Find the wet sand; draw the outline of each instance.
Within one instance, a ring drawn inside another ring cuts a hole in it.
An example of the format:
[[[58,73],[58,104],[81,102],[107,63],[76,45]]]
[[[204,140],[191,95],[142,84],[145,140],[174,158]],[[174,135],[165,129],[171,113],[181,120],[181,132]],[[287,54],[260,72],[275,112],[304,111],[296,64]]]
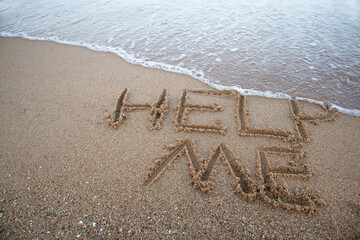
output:
[[[360,150],[360,122],[358,117],[336,113],[308,103],[240,95],[234,92],[217,91],[188,76],[130,64],[113,54],[91,51],[87,49],[48,42],[8,38],[0,38],[0,202],[0,237],[7,239],[31,238],[48,239],[143,239],[160,238],[189,239],[270,238],[279,239],[294,238],[311,239],[316,238],[355,239],[360,237]]]

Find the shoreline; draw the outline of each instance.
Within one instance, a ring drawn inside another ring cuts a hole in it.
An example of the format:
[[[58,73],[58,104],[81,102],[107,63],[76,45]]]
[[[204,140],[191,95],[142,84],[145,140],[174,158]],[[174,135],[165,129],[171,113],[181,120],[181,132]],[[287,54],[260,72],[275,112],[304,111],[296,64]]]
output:
[[[360,155],[360,122],[358,117],[335,112],[307,102],[239,95],[233,91],[218,91],[186,75],[130,64],[115,54],[94,51],[81,47],[64,45],[47,41],[33,41],[16,38],[0,38],[0,180],[0,237],[13,239],[24,238],[171,238],[194,239],[217,238],[336,238],[358,238],[360,234],[360,178],[358,170]]]
[[[92,45],[80,42],[71,42],[57,39],[59,37],[33,37],[28,35],[24,33],[15,34],[4,32],[0,32],[0,37],[13,38],[20,38],[29,40],[42,41],[48,41],[66,45],[73,46],[84,47],[90,50],[108,53],[112,53],[118,56],[129,63],[139,65],[145,67],[154,69],[158,69],[170,72],[182,74],[189,76],[209,86],[218,90],[235,90],[244,95],[264,97],[272,99],[294,99],[305,100],[312,103],[318,103],[323,105],[328,104],[324,102],[324,101],[301,97],[294,97],[289,95],[285,93],[274,93],[270,91],[266,91],[264,92],[255,90],[243,89],[238,86],[233,86],[229,87],[214,83],[211,82],[203,76],[203,73],[197,71],[186,69],[179,67],[157,62],[147,61],[140,59],[138,59],[130,55],[123,50],[118,48],[106,47],[102,46]],[[331,108],[336,108],[342,113],[356,116],[360,117],[360,109],[350,109],[346,108],[330,103]]]

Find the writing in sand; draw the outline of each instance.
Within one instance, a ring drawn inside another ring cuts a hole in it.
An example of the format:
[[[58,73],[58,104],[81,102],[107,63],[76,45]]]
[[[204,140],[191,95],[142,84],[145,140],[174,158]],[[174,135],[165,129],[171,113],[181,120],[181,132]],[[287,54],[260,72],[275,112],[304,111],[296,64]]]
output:
[[[223,112],[223,107],[215,103],[211,104],[202,104],[191,102],[188,96],[195,95],[212,96],[216,98],[229,98],[236,101],[235,116],[235,123],[237,127],[237,134],[241,137],[253,137],[274,138],[282,140],[283,145],[259,146],[256,150],[257,154],[256,167],[256,180],[227,145],[221,142],[211,150],[209,157],[200,159],[194,139],[188,137],[178,140],[174,144],[167,146],[168,151],[155,160],[146,172],[144,184],[149,186],[157,180],[172,162],[176,162],[182,156],[186,157],[192,187],[206,193],[211,192],[215,187],[214,180],[217,165],[222,162],[228,170],[234,186],[234,192],[247,201],[261,200],[275,208],[281,208],[310,214],[315,212],[318,206],[325,206],[325,201],[320,198],[319,194],[306,188],[302,189],[296,188],[291,190],[286,183],[278,184],[276,178],[293,178],[303,180],[310,180],[314,174],[306,160],[307,154],[303,149],[303,144],[311,142],[311,136],[307,126],[308,123],[316,125],[324,121],[334,121],[338,115],[337,109],[331,109],[326,105],[319,105],[321,112],[314,115],[305,114],[299,100],[294,99],[288,100],[289,117],[294,127],[292,131],[287,131],[282,129],[264,128],[258,128],[251,126],[248,120],[250,111],[247,106],[247,97],[235,91],[221,90],[183,90],[175,108],[175,118],[173,119],[175,132],[183,131],[188,132],[209,133],[226,135],[228,127],[222,125],[220,120],[209,124],[199,124],[189,123],[187,119],[190,112],[194,111],[209,112]],[[167,90],[163,90],[158,98],[153,104],[145,103],[128,103],[129,89],[124,89],[116,101],[115,109],[107,117],[108,124],[116,130],[128,118],[125,113],[138,110],[150,110],[150,116],[149,130],[161,130],[169,107],[169,98]],[[286,163],[276,164],[271,160],[275,157],[288,158]]]

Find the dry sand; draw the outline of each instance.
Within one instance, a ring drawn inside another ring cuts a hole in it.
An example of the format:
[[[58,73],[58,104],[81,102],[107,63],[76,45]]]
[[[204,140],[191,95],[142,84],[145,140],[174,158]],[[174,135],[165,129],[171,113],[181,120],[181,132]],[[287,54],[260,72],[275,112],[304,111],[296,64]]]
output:
[[[256,97],[242,97],[234,93],[211,91],[209,87],[187,76],[129,64],[114,54],[97,52],[79,47],[61,45],[56,43],[9,38],[0,38],[0,202],[0,238],[4,239],[75,239],[142,239],[163,238],[186,239],[251,239],[255,238],[348,239],[360,237],[360,122],[358,117],[341,114],[333,121],[315,121],[316,125],[307,120],[305,114],[314,115],[326,112],[317,105]],[[119,121],[116,131],[107,121],[114,125]],[[170,149],[165,145],[176,145]],[[292,192],[299,188],[297,195]],[[127,89],[122,98],[117,99]],[[190,90],[207,90],[198,92]]]

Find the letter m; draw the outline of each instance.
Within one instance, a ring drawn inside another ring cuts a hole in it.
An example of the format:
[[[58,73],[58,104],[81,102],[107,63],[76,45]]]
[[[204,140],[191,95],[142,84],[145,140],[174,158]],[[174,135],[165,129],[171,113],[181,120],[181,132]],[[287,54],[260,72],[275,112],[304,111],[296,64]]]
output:
[[[147,172],[144,183],[146,184],[150,184],[156,181],[163,173],[171,162],[175,161],[183,155],[185,155],[189,169],[189,173],[192,180],[192,184],[195,189],[198,189],[204,192],[211,192],[214,188],[214,178],[216,174],[216,167],[221,160],[227,166],[231,176],[233,178],[234,182],[235,193],[239,194],[247,200],[251,201],[255,199],[257,195],[256,190],[256,185],[254,181],[250,176],[250,172],[241,164],[232,151],[223,143],[218,144],[215,148],[213,148],[208,158],[200,159],[194,141],[188,138],[186,138],[179,141],[175,144],[167,147],[170,151],[169,153],[163,155],[158,159],[154,161],[154,162]]]

